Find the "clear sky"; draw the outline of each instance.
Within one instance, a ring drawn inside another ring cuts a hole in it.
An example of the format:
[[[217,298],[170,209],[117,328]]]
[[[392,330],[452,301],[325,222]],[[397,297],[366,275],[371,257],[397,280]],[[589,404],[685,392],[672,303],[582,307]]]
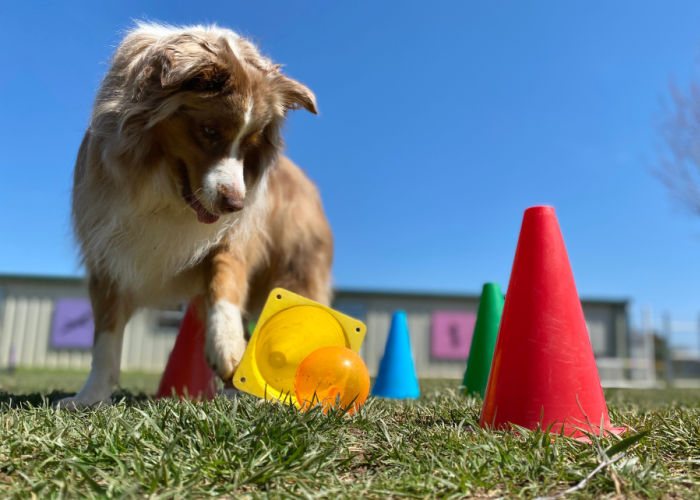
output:
[[[581,297],[630,298],[630,320],[638,325],[642,306],[652,306],[657,323],[663,310],[680,320],[695,321],[700,311],[700,221],[675,202],[651,172],[660,157],[658,126],[672,81],[683,87],[700,76],[700,3],[689,1],[655,2],[463,1],[245,2],[187,2],[3,2],[0,6],[0,151],[0,199],[5,209],[0,214],[0,273],[80,275],[69,223],[70,188],[74,159],[88,120],[93,99],[113,49],[136,18],[177,24],[218,23],[250,37],[291,75],[316,92],[321,116],[296,111],[286,125],[287,152],[319,184],[336,239],[335,282],[340,287],[465,292],[478,292],[485,280],[507,285],[524,208],[540,203],[555,206]],[[695,335],[685,338],[691,346],[697,343]]]

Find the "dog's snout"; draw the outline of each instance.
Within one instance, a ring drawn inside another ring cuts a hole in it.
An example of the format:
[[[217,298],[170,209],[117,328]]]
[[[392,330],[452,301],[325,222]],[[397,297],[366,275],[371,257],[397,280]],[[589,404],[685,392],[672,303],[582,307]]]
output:
[[[237,197],[225,194],[221,194],[221,208],[224,212],[228,212],[230,213],[239,211],[244,208],[244,200]]]

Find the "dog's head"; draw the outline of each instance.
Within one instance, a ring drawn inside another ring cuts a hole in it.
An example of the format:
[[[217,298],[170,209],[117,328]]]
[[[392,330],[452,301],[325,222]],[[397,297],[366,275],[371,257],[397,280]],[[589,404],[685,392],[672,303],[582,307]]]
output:
[[[149,25],[141,25],[126,37],[116,52],[112,67],[101,88],[91,129],[110,124],[117,129],[121,144],[116,148],[120,155],[132,158],[128,163],[139,163],[144,170],[165,168],[168,181],[173,189],[168,192],[194,210],[200,222],[211,223],[223,216],[245,209],[247,195],[274,161],[282,145],[280,127],[289,109],[304,108],[313,113],[317,112],[314,94],[306,87],[280,73],[280,67],[261,55],[254,45],[229,30],[213,27],[171,28]]]

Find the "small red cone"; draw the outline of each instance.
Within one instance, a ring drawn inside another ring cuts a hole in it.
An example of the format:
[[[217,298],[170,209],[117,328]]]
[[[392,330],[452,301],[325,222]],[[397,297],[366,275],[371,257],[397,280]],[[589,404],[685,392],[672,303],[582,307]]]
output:
[[[599,434],[601,423],[605,431],[620,433],[626,428],[612,428],[583,314],[560,229],[553,207],[537,206],[525,211],[504,307],[480,421],[482,427],[508,428],[510,423],[530,429],[541,428],[579,439],[586,439],[586,432]]]
[[[212,399],[216,392],[216,376],[206,362],[204,354],[205,330],[205,325],[200,317],[199,307],[203,305],[202,297],[195,297],[190,303],[181,324],[180,329],[159,385],[155,398],[170,397],[174,393],[181,397],[200,398]]]

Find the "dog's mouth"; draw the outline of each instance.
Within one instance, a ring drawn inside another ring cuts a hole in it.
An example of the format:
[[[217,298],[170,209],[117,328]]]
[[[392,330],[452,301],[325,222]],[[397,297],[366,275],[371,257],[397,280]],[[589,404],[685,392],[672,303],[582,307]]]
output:
[[[197,214],[198,221],[207,224],[211,224],[219,220],[219,216],[214,214],[213,214],[204,208],[204,207],[194,194],[192,191],[190,180],[185,163],[181,161],[180,164],[180,170],[182,182],[182,188],[181,195],[187,203]]]

